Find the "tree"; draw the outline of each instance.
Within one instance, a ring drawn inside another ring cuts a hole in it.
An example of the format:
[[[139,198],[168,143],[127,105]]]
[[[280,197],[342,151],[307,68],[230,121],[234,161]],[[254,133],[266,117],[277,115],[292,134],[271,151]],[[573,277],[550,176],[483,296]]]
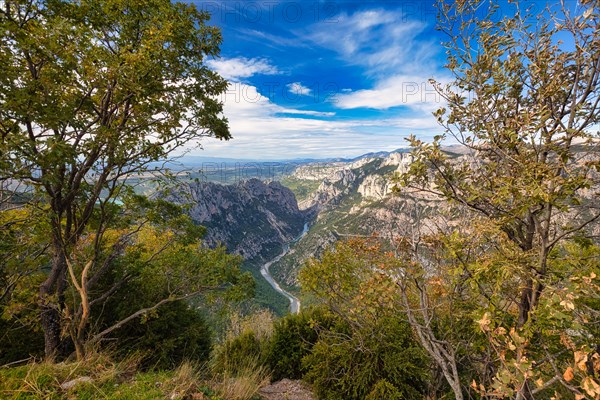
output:
[[[1,2],[0,10],[0,105],[0,181],[9,185],[15,183],[23,184],[34,193],[28,200],[31,207],[40,210],[49,228],[47,234],[51,259],[48,273],[38,292],[46,356],[52,359],[57,353],[64,321],[65,290],[70,277],[86,290],[112,267],[112,260],[126,247],[130,232],[125,232],[108,251],[103,245],[105,232],[116,215],[114,207],[132,176],[146,172],[151,162],[163,159],[184,145],[204,136],[226,139],[230,138],[226,119],[221,115],[222,105],[215,98],[226,89],[226,81],[203,65],[204,58],[218,55],[221,36],[217,28],[205,25],[210,16],[191,5],[163,0],[136,1],[122,0],[85,0],[74,2],[63,0],[17,0]],[[92,249],[79,277],[68,273],[74,252],[85,236]]]
[[[467,210],[480,225],[462,239],[462,249],[467,248],[469,240],[480,238],[471,244],[475,258],[462,263],[463,279],[477,288],[485,312],[479,321],[482,329],[490,338],[490,347],[498,350],[502,363],[497,364],[495,386],[481,389],[483,395],[528,398],[557,382],[577,396],[598,396],[592,383],[578,387],[565,378],[566,371],[556,368],[545,374],[534,363],[557,366],[561,351],[536,351],[540,338],[550,339],[550,332],[561,332],[566,343],[579,342],[578,348],[567,346],[572,353],[581,351],[591,358],[599,356],[593,345],[595,339],[585,340],[588,329],[570,330],[546,311],[563,312],[574,303],[554,302],[559,293],[565,296],[572,278],[595,280],[594,270],[577,271],[568,264],[567,249],[576,238],[595,236],[590,229],[600,218],[600,210],[596,203],[600,166],[597,125],[600,119],[600,9],[594,0],[550,6],[541,10],[514,2],[507,11],[492,1],[467,0],[458,2],[439,2],[439,27],[451,40],[447,43],[448,69],[455,79],[448,86],[433,82],[447,106],[434,113],[446,131],[430,144],[411,137],[415,162],[398,180],[405,186],[435,194]],[[449,136],[469,150],[466,156],[455,159],[442,150],[441,142]],[[479,280],[485,276],[491,281]]]
[[[85,235],[67,261],[67,268],[75,295],[66,296],[63,329],[67,329],[79,359],[85,356],[86,344],[95,345],[131,321],[148,318],[162,306],[202,296],[206,303],[214,292],[228,300],[240,300],[252,291],[254,281],[249,273],[242,274],[240,269],[241,257],[227,254],[223,247],[212,249],[202,248],[199,240],[204,231],[203,227],[195,226],[189,216],[182,214],[181,208],[160,200],[151,201],[143,196],[132,195],[133,200],[126,199],[124,207],[119,207],[120,213],[116,226],[110,226],[105,231],[98,251],[93,243],[97,240],[95,235]],[[102,310],[108,305],[117,318],[100,326],[96,332],[90,332],[89,326],[92,316],[92,307]],[[98,263],[97,269],[92,269],[92,258]],[[139,202],[136,208],[129,204],[135,201]],[[121,298],[125,304],[120,304],[115,298]],[[134,298],[126,298],[134,293]],[[137,208],[139,213],[132,213]]]

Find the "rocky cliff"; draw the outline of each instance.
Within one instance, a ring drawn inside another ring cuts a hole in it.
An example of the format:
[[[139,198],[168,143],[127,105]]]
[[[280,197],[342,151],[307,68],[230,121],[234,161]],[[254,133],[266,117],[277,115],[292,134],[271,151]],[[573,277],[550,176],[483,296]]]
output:
[[[278,281],[291,289],[297,286],[297,272],[308,258],[318,256],[336,241],[353,237],[368,237],[375,235],[390,242],[418,231],[434,234],[442,225],[448,230],[465,223],[463,218],[468,218],[469,211],[446,201],[427,191],[402,190],[402,194],[392,194],[394,184],[391,178],[395,172],[406,172],[413,161],[411,154],[398,152],[378,157],[367,157],[351,162],[331,164],[327,169],[322,165],[317,166],[320,174],[326,172],[319,187],[301,203],[300,207],[313,212],[315,216],[308,234],[292,246],[289,253],[272,266],[271,271]],[[579,219],[591,218],[585,210],[580,215],[576,212],[559,216],[557,220],[560,226],[568,226]],[[467,153],[455,153],[450,162],[459,163],[479,163],[478,155]],[[580,190],[581,195],[591,206],[595,202],[600,191],[598,187]],[[600,235],[600,222],[585,227],[591,237]],[[304,165],[298,178],[319,176],[311,171],[312,165]],[[581,159],[577,162],[581,165],[592,160]],[[599,173],[590,170],[590,175]]]
[[[276,182],[265,183],[255,178],[230,185],[224,185],[208,182],[190,183],[171,195],[170,200],[182,204],[189,205],[189,214],[194,221],[208,228],[204,241],[208,246],[215,246],[222,242],[230,252],[242,255],[246,260],[263,261],[269,258],[280,249],[282,245],[292,240],[302,231],[306,216],[306,212],[300,210],[294,195],[289,189]]]
[[[368,157],[351,162],[333,164],[326,168],[322,165],[314,165],[318,172],[311,171],[311,165],[303,166],[297,177],[313,177],[328,171],[318,188],[299,205],[314,215],[309,233],[300,241],[294,244],[287,255],[271,268],[276,278],[289,287],[293,287],[297,284],[296,279],[297,272],[307,258],[320,255],[322,251],[338,240],[350,237],[363,236],[368,237],[375,233],[380,236],[392,239],[398,234],[399,228],[410,224],[414,201],[403,196],[395,196],[391,194],[394,184],[391,179],[393,173],[404,171],[412,161],[410,154],[404,153],[393,153],[380,157]],[[433,201],[431,207],[437,207]]]

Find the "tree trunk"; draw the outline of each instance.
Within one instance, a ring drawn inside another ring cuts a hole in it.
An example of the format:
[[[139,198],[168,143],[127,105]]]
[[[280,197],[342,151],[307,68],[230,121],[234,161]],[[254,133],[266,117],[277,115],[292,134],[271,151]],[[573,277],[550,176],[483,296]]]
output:
[[[45,357],[49,360],[54,360],[58,355],[61,338],[61,303],[64,303],[64,293],[66,286],[66,260],[62,246],[58,245],[54,240],[54,255],[52,259],[51,269],[47,278],[40,287],[39,295],[41,315],[40,316],[41,327],[44,333],[45,349]]]
[[[47,360],[54,360],[57,355],[58,349],[60,342],[60,314],[57,305],[47,302],[41,305],[41,326],[44,333],[45,351],[45,356]]]

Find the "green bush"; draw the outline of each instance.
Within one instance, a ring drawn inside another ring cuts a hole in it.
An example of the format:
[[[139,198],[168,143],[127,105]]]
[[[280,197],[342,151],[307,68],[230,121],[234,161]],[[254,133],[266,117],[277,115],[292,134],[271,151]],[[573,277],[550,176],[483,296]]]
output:
[[[253,331],[246,331],[236,337],[227,341],[215,351],[213,361],[214,370],[218,372],[227,371],[232,372],[239,368],[245,367],[248,363],[252,363],[263,359],[262,355],[263,353],[262,348],[264,347],[256,336]]]
[[[198,362],[205,362],[209,359],[212,343],[210,329],[203,316],[184,301],[163,305],[155,318],[151,318],[142,323],[131,323],[116,331],[115,335],[119,341],[118,351],[123,354],[127,354],[131,352],[138,352],[145,356],[141,367],[148,368],[171,369],[176,367],[186,360]]]
[[[398,391],[399,390],[387,381],[388,380],[383,379],[377,382],[371,391],[367,396],[365,400],[403,400],[402,394]]]
[[[310,354],[303,359],[304,366],[307,370],[305,377],[313,386],[320,398],[329,399],[362,400],[372,392],[385,389],[380,382],[384,380],[397,391],[402,399],[422,399],[425,391],[429,363],[423,349],[415,342],[409,325],[398,318],[381,318],[372,325],[353,331],[342,326],[321,336]]]
[[[44,353],[44,341],[42,332],[28,325],[24,325],[12,319],[8,320],[0,318],[0,366],[3,365],[32,357],[39,359],[43,357]]]
[[[279,380],[285,378],[296,379],[300,379],[306,371],[302,364],[302,359],[309,354],[319,338],[318,331],[324,329],[328,329],[333,325],[334,319],[333,315],[323,308],[311,308],[303,310],[300,314],[291,314],[277,321],[275,324],[273,336],[271,340],[268,357],[268,363],[273,372],[273,380]]]

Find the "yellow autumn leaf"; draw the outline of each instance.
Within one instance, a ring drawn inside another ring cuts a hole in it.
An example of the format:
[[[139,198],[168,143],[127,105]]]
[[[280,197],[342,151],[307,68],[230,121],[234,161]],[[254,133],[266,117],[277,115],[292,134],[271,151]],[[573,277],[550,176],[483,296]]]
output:
[[[489,312],[486,312],[481,319],[477,321],[477,322],[482,330],[484,331],[488,331],[490,330],[489,326],[491,322],[491,317]]]
[[[563,377],[566,380],[564,381],[570,382],[574,377],[574,373],[572,367],[568,367],[566,371],[564,372]]]
[[[538,387],[542,387],[544,384],[544,382],[541,378],[535,381],[535,382]]]
[[[564,300],[560,302],[560,305],[564,307],[566,311],[571,311],[575,309],[574,303],[568,300]]]
[[[600,386],[593,378],[588,376],[583,381],[581,386],[587,393],[590,397],[600,396]]]
[[[574,354],[575,362],[580,371],[587,371],[587,366],[588,356],[585,352],[581,351],[575,351]]]

